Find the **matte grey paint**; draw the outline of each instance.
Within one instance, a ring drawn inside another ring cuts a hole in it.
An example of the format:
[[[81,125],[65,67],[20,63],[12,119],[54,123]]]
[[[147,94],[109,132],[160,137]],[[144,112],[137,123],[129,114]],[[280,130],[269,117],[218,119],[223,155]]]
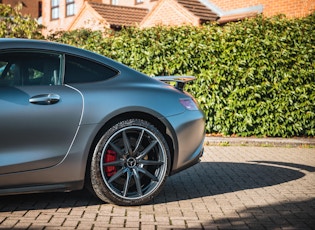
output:
[[[13,50],[21,50],[46,51],[63,54],[70,54],[103,63],[119,71],[117,76],[105,81],[90,83],[53,86],[38,86],[0,87],[0,190],[0,194],[11,194],[29,192],[52,191],[63,191],[81,189],[84,184],[86,166],[92,145],[98,132],[112,119],[126,113],[130,115],[137,113],[146,114],[164,125],[167,133],[172,141],[173,156],[172,173],[177,172],[197,162],[202,152],[204,136],[204,114],[200,111],[190,111],[184,108],[179,102],[179,98],[186,98],[191,97],[169,85],[149,77],[112,60],[97,54],[65,45],[41,41],[18,39],[0,39],[0,52],[9,52]]]

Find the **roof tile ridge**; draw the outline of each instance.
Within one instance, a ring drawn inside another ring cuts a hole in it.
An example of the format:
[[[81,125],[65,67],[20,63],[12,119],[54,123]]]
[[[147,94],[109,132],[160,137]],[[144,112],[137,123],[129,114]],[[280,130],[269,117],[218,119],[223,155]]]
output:
[[[106,3],[91,2],[89,1],[88,3],[91,5],[96,5],[109,7],[116,8],[130,9],[134,10],[149,11],[149,9],[140,7],[124,6],[118,5],[104,4]]]

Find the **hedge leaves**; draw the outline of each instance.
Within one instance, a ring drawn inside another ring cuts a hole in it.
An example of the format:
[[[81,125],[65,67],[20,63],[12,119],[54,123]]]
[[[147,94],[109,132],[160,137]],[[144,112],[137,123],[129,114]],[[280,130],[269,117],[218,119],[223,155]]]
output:
[[[22,3],[20,3],[14,8],[13,9],[10,5],[4,4],[0,4],[0,38],[35,38],[39,39],[43,38],[43,37],[40,32],[40,27],[36,21],[29,16],[27,15],[23,15],[20,11],[22,8]]]

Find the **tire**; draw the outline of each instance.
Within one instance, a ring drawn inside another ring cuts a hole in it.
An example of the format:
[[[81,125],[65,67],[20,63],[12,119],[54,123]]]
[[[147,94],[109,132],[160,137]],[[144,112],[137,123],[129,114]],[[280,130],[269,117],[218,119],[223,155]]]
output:
[[[139,205],[146,203],[154,198],[162,189],[170,170],[170,152],[166,141],[162,134],[151,124],[145,120],[135,119],[128,119],[120,122],[112,126],[110,129],[106,130],[99,140],[92,155],[90,171],[90,177],[92,189],[98,198],[106,202],[124,206]]]

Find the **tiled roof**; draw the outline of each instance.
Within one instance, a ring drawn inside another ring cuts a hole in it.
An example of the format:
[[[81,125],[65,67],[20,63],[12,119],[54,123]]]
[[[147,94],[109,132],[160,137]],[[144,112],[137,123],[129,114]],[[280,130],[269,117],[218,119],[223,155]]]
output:
[[[137,24],[139,24],[147,14],[149,12],[148,9],[139,8],[135,7],[131,7],[112,5],[97,3],[93,2],[89,2],[89,5],[91,5],[95,11],[101,15],[109,24],[114,25],[120,25],[131,26]]]
[[[214,21],[218,19],[219,17],[217,14],[208,8],[198,0],[177,0],[178,3],[182,5],[188,10],[198,17],[203,21]]]
[[[223,24],[229,22],[238,21],[243,20],[243,19],[257,16],[258,13],[256,12],[245,12],[241,14],[235,14],[224,16],[221,17],[218,21],[218,23]]]

